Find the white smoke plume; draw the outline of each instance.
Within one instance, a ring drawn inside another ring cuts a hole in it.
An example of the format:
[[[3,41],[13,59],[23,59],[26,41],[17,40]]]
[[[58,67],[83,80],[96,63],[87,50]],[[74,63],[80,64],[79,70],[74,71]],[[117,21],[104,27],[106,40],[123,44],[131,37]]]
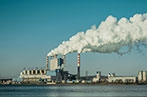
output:
[[[94,25],[84,33],[85,32],[80,32],[70,38],[69,41],[64,41],[56,48],[52,50],[48,53],[48,56],[59,55],[65,55],[69,53],[76,52],[80,53],[89,52],[106,53],[110,53],[114,52],[121,55],[125,54],[131,51],[132,47],[136,46],[137,47],[141,44],[147,45],[147,13],[143,14],[137,14],[130,18],[129,20],[125,18],[121,18],[119,21],[118,19],[112,16],[108,16],[106,20],[101,22],[101,23],[97,29],[95,25]],[[128,51],[123,51],[125,52],[120,51],[121,48],[126,46],[128,47]]]

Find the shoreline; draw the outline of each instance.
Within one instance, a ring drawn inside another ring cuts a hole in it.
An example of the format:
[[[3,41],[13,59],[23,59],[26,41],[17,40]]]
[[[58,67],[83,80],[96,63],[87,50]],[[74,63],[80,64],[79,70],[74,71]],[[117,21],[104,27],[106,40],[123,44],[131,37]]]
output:
[[[19,84],[0,84],[0,86],[18,86],[16,85],[21,86],[21,85],[24,86],[34,85],[39,86],[49,86],[52,85],[50,86],[56,85],[54,86],[61,85],[147,85],[147,83],[128,83],[130,84],[124,83],[52,83],[48,84],[44,83],[23,83]]]

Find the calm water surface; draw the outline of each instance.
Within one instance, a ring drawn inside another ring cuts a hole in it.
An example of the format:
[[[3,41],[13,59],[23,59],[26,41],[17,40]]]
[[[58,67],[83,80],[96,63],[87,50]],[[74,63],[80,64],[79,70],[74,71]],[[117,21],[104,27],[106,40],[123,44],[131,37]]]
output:
[[[147,97],[147,85],[60,85],[58,86],[0,86],[0,97]]]

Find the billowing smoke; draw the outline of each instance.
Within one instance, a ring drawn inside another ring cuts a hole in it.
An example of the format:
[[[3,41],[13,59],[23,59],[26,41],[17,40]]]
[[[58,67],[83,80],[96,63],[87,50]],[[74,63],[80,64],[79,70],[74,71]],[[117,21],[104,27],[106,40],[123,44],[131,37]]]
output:
[[[48,54],[48,56],[59,55],[65,55],[69,53],[76,52],[80,53],[89,52],[106,53],[110,53],[114,52],[121,55],[130,52],[131,50],[134,46],[138,47],[141,44],[147,45],[147,14],[136,14],[128,20],[129,19],[123,18],[122,17],[119,21],[118,19],[112,16],[108,16],[106,20],[101,22],[101,23],[98,28],[94,25],[84,33],[85,32],[80,32],[70,38],[69,41],[64,41],[56,48],[52,50]],[[122,51],[119,50],[123,47],[127,47],[128,50]]]

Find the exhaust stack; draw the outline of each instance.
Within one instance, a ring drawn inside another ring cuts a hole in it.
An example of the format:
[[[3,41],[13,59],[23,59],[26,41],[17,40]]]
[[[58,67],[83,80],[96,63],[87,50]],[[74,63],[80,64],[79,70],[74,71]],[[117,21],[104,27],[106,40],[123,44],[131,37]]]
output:
[[[65,55],[63,55],[63,64],[65,64]]]
[[[46,58],[46,67],[48,70],[48,55]]]
[[[65,63],[65,55],[63,55],[63,61],[62,68],[64,71]]]
[[[80,53],[78,53],[77,58],[77,63],[78,61],[77,66],[77,80],[81,79],[80,78]]]

